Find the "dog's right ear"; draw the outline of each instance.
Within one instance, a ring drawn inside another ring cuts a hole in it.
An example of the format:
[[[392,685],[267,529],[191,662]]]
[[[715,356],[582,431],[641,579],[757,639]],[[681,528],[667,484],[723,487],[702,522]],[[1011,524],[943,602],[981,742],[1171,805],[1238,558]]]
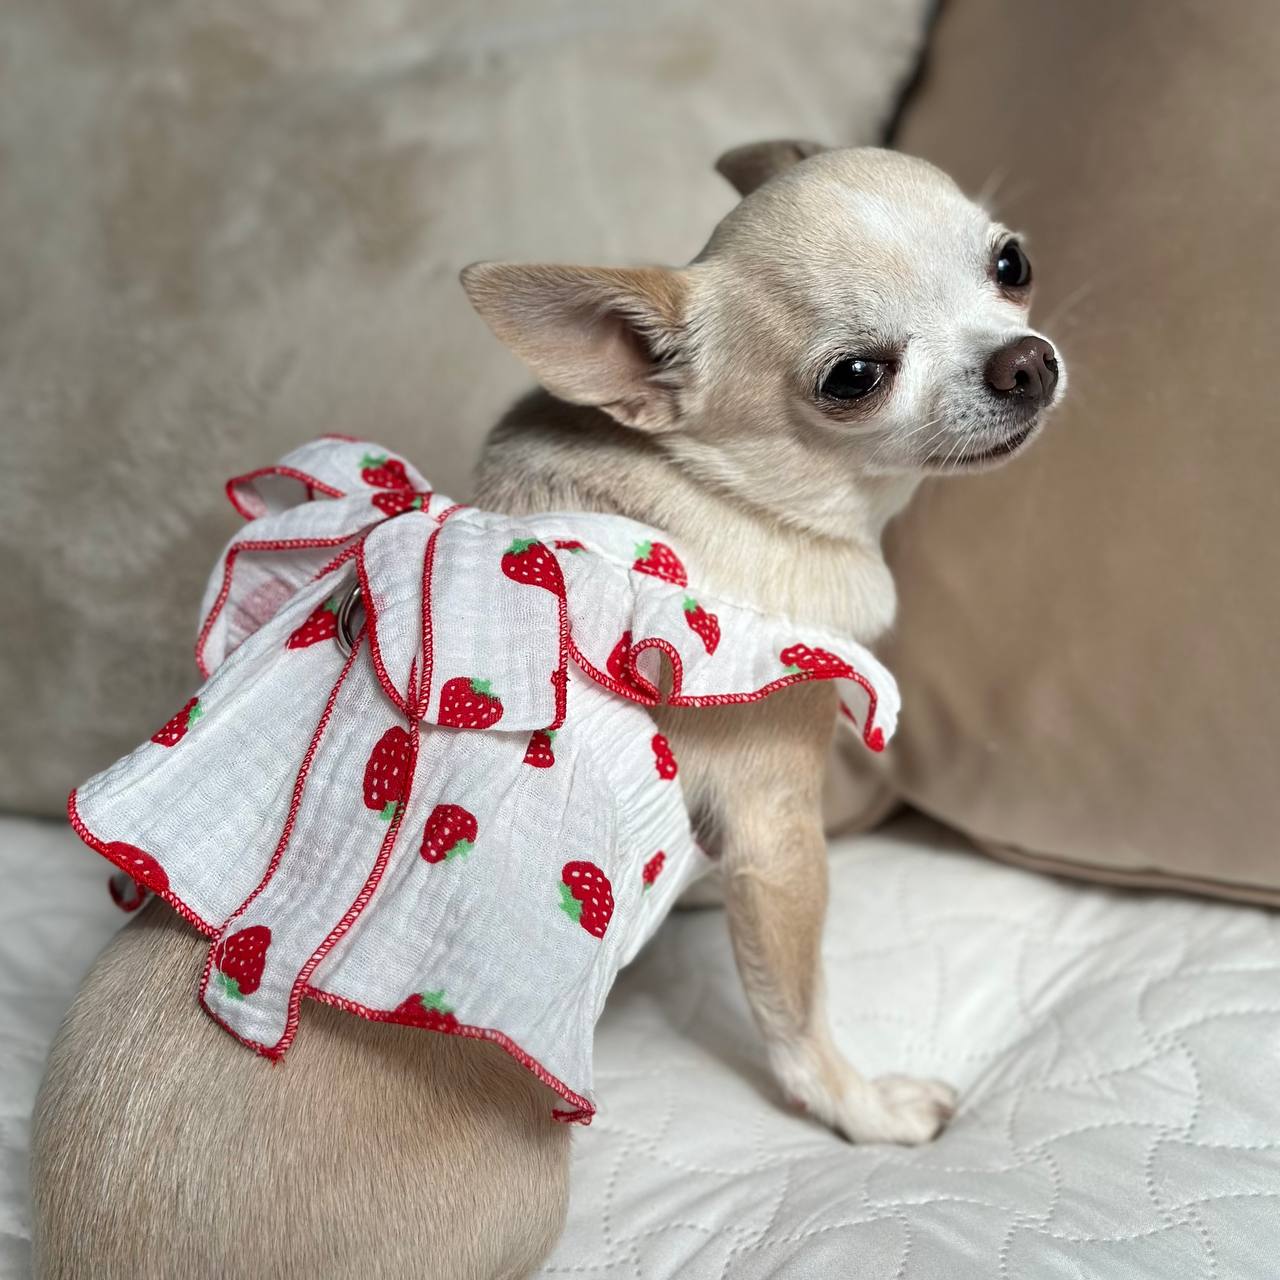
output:
[[[741,196],[745,197],[772,177],[808,157],[832,149],[817,142],[802,140],[770,140],[740,146],[725,152],[716,162],[715,169],[732,184]]]
[[[669,430],[677,421],[678,364],[687,290],[683,272],[657,267],[626,269],[480,263],[464,268],[460,279],[473,305],[500,340],[522,359],[550,392],[570,402],[600,407],[624,425],[650,431]]]

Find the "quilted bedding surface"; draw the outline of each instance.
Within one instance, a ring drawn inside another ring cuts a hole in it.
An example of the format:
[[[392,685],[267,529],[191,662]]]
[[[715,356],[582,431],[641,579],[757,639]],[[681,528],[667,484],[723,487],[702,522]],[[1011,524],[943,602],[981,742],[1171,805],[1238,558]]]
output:
[[[1101,1278],[1263,1280],[1280,1272],[1280,917],[1256,910],[1057,883],[982,860],[921,819],[836,847],[827,951],[830,998],[839,1041],[865,1070],[942,1075],[962,1088],[962,1109],[948,1132],[930,1148],[851,1147],[780,1106],[735,978],[721,911],[679,913],[617,985],[599,1033],[596,1069],[602,1109],[592,1128],[575,1135],[575,1179],[568,1231],[541,1275],[671,1280],[778,1277],[923,1280]],[[0,908],[0,1276],[25,1277],[28,1267],[25,1165],[27,1117],[49,1039],[86,966],[121,918],[105,895],[103,866],[56,824],[0,819],[0,863],[10,872]]]

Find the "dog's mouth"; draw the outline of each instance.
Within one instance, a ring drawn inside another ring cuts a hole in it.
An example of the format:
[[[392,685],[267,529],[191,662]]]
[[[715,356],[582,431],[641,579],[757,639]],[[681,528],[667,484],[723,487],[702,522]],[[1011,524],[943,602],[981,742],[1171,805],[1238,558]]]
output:
[[[1019,428],[996,445],[975,451],[966,451],[959,454],[930,455],[925,464],[931,469],[951,471],[965,469],[974,469],[1006,460],[1016,453],[1029,441],[1035,430],[1036,422],[1033,421]]]

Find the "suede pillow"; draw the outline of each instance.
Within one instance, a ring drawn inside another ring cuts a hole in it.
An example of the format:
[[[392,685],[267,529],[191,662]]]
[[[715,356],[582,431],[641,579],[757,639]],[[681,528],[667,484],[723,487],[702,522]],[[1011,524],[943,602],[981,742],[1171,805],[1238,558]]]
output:
[[[1031,452],[995,474],[930,481],[891,533],[891,556],[902,596],[897,628],[883,654],[904,689],[904,717],[886,776],[890,792],[960,828],[996,855],[1064,874],[1280,904],[1280,499],[1280,403],[1275,384],[1280,252],[1276,124],[1280,119],[1280,23],[1267,0],[1127,6],[1093,0],[972,0],[943,7],[923,84],[906,111],[897,144],[939,163],[1012,225],[1026,228],[1039,287],[1032,319],[1063,347],[1071,379],[1066,405]],[[883,807],[885,789],[866,786],[860,800]]]

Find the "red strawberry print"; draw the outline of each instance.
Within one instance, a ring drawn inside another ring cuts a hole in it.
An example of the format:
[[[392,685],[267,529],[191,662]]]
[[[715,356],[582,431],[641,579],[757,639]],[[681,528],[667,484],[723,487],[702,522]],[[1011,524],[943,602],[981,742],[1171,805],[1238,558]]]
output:
[[[150,854],[132,844],[116,841],[105,845],[105,854],[139,885],[156,892],[166,891],[170,885],[167,874],[159,862]]]
[[[337,617],[341,602],[336,595],[325,601],[314,610],[300,626],[292,632],[287,641],[286,647],[290,649],[305,648],[337,636]]]
[[[167,748],[175,746],[182,739],[204,712],[198,698],[193,697],[185,705],[182,710],[173,716],[157,733],[152,736],[151,741]]]
[[[598,866],[586,861],[572,861],[562,868],[561,909],[589,933],[599,939],[603,939],[614,909],[614,901],[609,880]]]
[[[360,461],[362,481],[372,486],[385,489],[408,489],[412,487],[403,461],[383,455],[364,455]]]
[[[717,615],[708,612],[694,599],[686,598],[683,605],[685,618],[688,625],[701,639],[708,654],[713,654],[720,643],[720,629]]]
[[[634,570],[652,575],[676,585],[683,586],[687,585],[687,574],[683,564],[670,547],[658,541],[646,541],[638,545],[635,550],[636,559],[632,566]]]
[[[387,730],[375,745],[366,763],[363,786],[365,807],[378,812],[382,821],[392,821],[405,798],[409,777],[409,766],[412,753],[412,741],[406,729],[397,726]]]
[[[561,597],[565,589],[561,568],[553,553],[541,542],[535,539],[515,539],[501,558],[501,567],[504,575],[519,583],[542,587]]]
[[[587,550],[586,546],[581,541],[574,539],[560,540],[556,540],[554,544],[556,549],[574,552],[582,552]]]
[[[218,972],[218,981],[224,993],[232,999],[242,999],[258,989],[264,969],[266,954],[272,940],[270,929],[265,926],[258,925],[241,930],[218,943],[214,955],[214,963]]]
[[[457,1031],[459,1024],[453,1010],[444,1004],[444,991],[427,992],[412,994],[393,1011],[396,1021],[433,1030],[448,1032]]]
[[[644,891],[648,891],[661,873],[665,864],[665,852],[659,851],[645,863],[642,874]]]
[[[423,859],[429,863],[436,864],[448,858],[466,857],[473,848],[478,829],[475,816],[460,805],[448,803],[435,806],[426,822],[420,851]]]
[[[492,692],[489,681],[463,676],[449,679],[441,688],[438,722],[441,726],[465,728],[488,728],[499,721],[503,713],[502,701]]]
[[[853,668],[841,658],[825,650],[798,643],[785,648],[780,654],[780,660],[790,673],[811,672],[821,675],[847,679],[854,674]]]
[[[395,516],[409,510],[423,510],[430,495],[407,489],[382,492],[372,495],[372,503],[387,516]]]
[[[533,732],[522,762],[536,768],[548,768],[554,765],[555,761],[553,750],[553,742],[556,731],[548,730],[541,730]]]
[[[655,765],[658,776],[664,780],[670,780],[676,778],[678,771],[677,763],[668,741],[665,736],[659,733],[654,735],[651,745],[655,756]]]

